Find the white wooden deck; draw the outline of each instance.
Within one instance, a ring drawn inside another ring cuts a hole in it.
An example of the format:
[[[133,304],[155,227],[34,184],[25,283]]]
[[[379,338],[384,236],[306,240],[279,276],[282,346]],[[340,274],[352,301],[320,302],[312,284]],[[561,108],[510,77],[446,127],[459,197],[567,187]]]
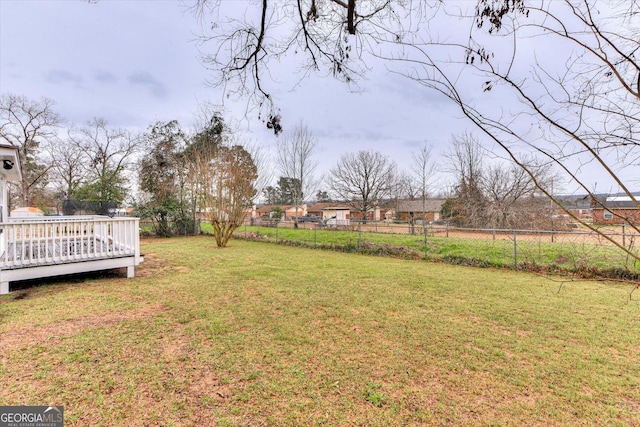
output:
[[[140,253],[139,236],[139,218],[112,218],[100,216],[63,216],[61,217],[40,217],[10,218],[0,226],[0,294],[9,293],[9,283],[15,281],[118,268],[127,268],[127,277],[134,277],[134,268],[144,260]]]

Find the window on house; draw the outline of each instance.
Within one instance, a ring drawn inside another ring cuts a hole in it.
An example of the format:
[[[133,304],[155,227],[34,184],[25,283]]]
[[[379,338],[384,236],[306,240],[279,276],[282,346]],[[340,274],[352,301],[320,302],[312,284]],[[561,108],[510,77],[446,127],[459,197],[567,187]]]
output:
[[[605,210],[604,213],[604,219],[609,220],[613,219],[613,214],[609,211]]]

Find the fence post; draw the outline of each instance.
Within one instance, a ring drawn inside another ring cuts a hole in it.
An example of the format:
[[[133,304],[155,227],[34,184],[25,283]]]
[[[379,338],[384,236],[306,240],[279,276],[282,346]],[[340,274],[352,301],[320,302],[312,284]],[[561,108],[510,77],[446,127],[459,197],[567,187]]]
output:
[[[427,230],[428,225],[424,219],[423,221],[424,236],[425,254],[425,258],[427,258],[428,254],[428,228]]]
[[[276,243],[278,243],[278,237],[279,225],[279,221],[277,221],[276,224]]]
[[[517,269],[517,233],[515,229],[513,231],[514,253],[514,269],[518,270]]]
[[[358,231],[359,235],[358,242],[358,248],[362,247],[361,246],[362,234],[362,222],[358,223]]]
[[[317,228],[314,228],[314,249],[317,245]]]

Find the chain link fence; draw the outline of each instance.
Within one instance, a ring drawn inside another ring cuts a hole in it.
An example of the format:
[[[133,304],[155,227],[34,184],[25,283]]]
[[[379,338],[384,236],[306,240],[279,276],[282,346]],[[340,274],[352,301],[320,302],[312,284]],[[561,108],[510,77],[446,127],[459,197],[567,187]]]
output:
[[[380,253],[386,252],[390,255],[432,258],[454,263],[527,269],[537,271],[569,271],[588,276],[604,274],[611,276],[627,278],[636,274],[640,269],[640,264],[631,254],[639,255],[640,235],[629,227],[610,227],[600,230],[602,234],[577,228],[559,231],[553,230],[524,230],[472,229],[452,227],[445,223],[435,224],[375,222],[352,222],[347,226],[324,226],[320,223],[300,223],[296,226],[292,221],[255,220],[246,223],[236,230],[235,237],[314,247],[324,247],[344,250],[348,249]]]
[[[163,223],[146,218],[140,220],[140,235],[143,237],[156,237],[160,236],[164,237],[175,236],[186,236],[201,234],[201,223],[199,219],[187,221],[180,221],[170,220]]]

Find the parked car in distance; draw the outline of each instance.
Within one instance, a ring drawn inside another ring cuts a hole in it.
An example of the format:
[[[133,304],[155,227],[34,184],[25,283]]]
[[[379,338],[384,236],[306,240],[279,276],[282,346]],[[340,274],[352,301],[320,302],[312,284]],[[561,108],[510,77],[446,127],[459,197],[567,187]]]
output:
[[[319,222],[322,220],[317,216],[312,214],[308,214],[306,215],[292,218],[296,221],[296,219],[298,223],[312,222],[314,223]]]

